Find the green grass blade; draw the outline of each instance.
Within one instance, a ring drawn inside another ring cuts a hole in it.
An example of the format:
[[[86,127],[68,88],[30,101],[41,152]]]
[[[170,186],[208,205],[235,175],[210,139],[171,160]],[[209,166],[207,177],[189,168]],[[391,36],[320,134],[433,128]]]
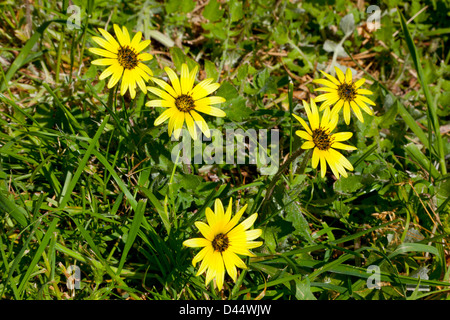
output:
[[[68,186],[65,185],[62,189],[66,191],[59,203],[59,209],[63,209],[69,200],[72,192],[76,185],[90,157],[93,152],[98,140],[102,133],[104,128],[108,122],[109,118],[109,115],[106,115],[102,123],[90,143],[82,159],[79,164],[77,169],[72,179],[66,180],[66,184],[69,182]]]
[[[45,83],[41,83],[45,88],[55,100],[57,106],[62,110],[68,121],[72,131],[74,134],[77,132],[81,133],[84,137],[88,137],[88,135],[83,128],[72,114],[64,105],[57,96],[54,92],[49,86],[49,85]],[[74,129],[75,127],[76,131]]]
[[[135,210],[137,209],[137,202],[135,198],[131,193],[128,188],[111,165],[110,165],[108,161],[101,153],[94,149],[93,152],[94,156],[101,162],[110,173],[113,178],[118,185],[121,190],[125,195],[132,208]]]
[[[427,106],[428,122],[431,123],[431,127],[429,124],[429,143],[431,146],[431,140],[432,130],[434,131],[436,139],[437,148],[439,159],[440,167],[442,174],[447,174],[444,150],[443,141],[441,136],[439,122],[436,111],[436,106],[432,98],[428,85],[426,78],[424,74],[419,55],[413,40],[409,32],[406,21],[403,15],[399,9],[398,12],[400,19],[402,30],[416,70],[418,75],[418,79],[420,82],[427,102]]]
[[[30,276],[37,264],[41,258],[43,253],[46,248],[48,243],[53,235],[59,221],[59,217],[55,217],[46,231],[44,236],[37,250],[36,251],[32,260],[28,265],[28,269],[22,279],[18,288],[19,294],[23,297],[25,286],[27,283]]]
[[[116,274],[119,275],[122,269],[127,257],[128,253],[132,246],[135,240],[144,217],[145,210],[147,201],[146,200],[142,200],[138,202],[136,211],[128,233],[127,239],[124,247]]]
[[[440,174],[432,164],[430,163],[428,158],[424,155],[416,144],[412,143],[405,146],[405,150],[413,159],[419,163],[421,167],[423,167],[426,171],[430,173],[433,178],[436,179],[440,177]]]
[[[5,211],[9,214],[18,222],[25,228],[28,224],[27,219],[25,215],[25,210],[22,208],[17,206],[14,202],[10,201],[7,197],[0,192],[0,206],[1,210],[0,211]]]
[[[165,211],[163,206],[153,193],[148,189],[143,187],[139,187],[139,188],[151,202],[152,204],[155,208],[159,215],[168,234],[170,233],[171,228],[171,224],[169,220],[169,218]]]
[[[403,254],[410,252],[424,252],[424,253],[428,252],[434,254],[438,259],[439,257],[439,252],[437,248],[432,246],[418,243],[404,243],[400,245],[387,257],[391,259],[398,255]]]
[[[425,133],[406,109],[399,101],[397,101],[398,111],[399,115],[402,117],[406,124],[411,130],[419,139],[422,144],[428,149],[436,154],[437,154],[434,149],[432,145],[431,149],[429,146],[430,146],[427,135]]]

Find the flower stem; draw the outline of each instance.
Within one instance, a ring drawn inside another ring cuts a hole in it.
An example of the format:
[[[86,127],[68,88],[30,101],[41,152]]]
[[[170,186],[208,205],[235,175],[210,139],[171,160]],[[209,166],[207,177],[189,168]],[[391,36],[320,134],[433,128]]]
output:
[[[299,148],[289,156],[287,160],[283,163],[277,172],[272,179],[267,189],[266,195],[265,195],[261,205],[261,218],[266,211],[266,208],[269,203],[270,198],[271,199],[277,182],[283,173],[285,169],[289,167],[291,163],[306,150]],[[306,167],[306,164],[310,157],[312,149],[307,152],[307,154],[304,158],[300,166],[299,175],[303,173]]]

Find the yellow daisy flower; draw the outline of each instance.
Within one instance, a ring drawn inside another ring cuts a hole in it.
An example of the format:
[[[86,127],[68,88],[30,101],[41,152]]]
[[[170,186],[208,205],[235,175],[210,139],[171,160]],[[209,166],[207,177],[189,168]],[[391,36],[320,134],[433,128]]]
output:
[[[206,137],[210,137],[209,127],[204,119],[198,112],[204,113],[218,117],[223,117],[227,114],[220,109],[211,105],[219,104],[227,101],[223,98],[218,96],[207,96],[218,89],[220,85],[219,83],[212,83],[213,79],[206,79],[200,82],[194,87],[195,79],[199,68],[197,67],[190,71],[187,64],[183,64],[181,70],[181,77],[179,78],[171,68],[167,67],[164,68],[170,80],[171,85],[164,81],[156,78],[151,79],[163,89],[155,87],[148,87],[147,89],[162,99],[152,100],[146,103],[146,106],[153,107],[163,107],[168,108],[155,120],[154,125],[157,126],[169,119],[168,128],[168,133],[170,137],[173,131],[176,140],[180,135],[185,120],[191,137],[195,140],[197,137],[196,124]]]
[[[342,132],[331,134],[338,122],[338,113],[331,113],[330,108],[326,108],[320,120],[318,108],[312,98],[310,107],[305,100],[303,103],[311,127],[300,117],[294,114],[293,115],[300,123],[306,131],[298,130],[295,133],[300,137],[307,140],[301,147],[303,149],[310,149],[314,148],[312,156],[312,167],[317,168],[319,161],[321,165],[321,176],[324,177],[326,173],[326,164],[328,164],[337,179],[340,175],[347,177],[346,169],[350,171],[354,169],[351,163],[339,152],[334,149],[352,150],[356,150],[355,147],[341,143],[354,135],[350,132]]]
[[[202,261],[196,275],[198,276],[206,271],[206,277],[205,286],[214,278],[219,291],[221,290],[224,282],[225,269],[235,283],[237,276],[237,271],[236,267],[247,269],[246,265],[238,255],[256,256],[249,250],[263,245],[261,241],[251,241],[261,236],[262,229],[254,229],[248,230],[254,223],[257,218],[257,213],[252,215],[239,224],[237,224],[248,206],[246,205],[236,213],[232,219],[232,198],[225,213],[221,200],[216,198],[214,205],[214,212],[209,208],[206,209],[206,213],[207,223],[197,221],[195,224],[204,238],[195,238],[184,241],[183,245],[189,247],[199,247],[203,248],[192,260],[194,267],[198,262]]]
[[[376,105],[373,101],[362,95],[370,95],[374,93],[369,90],[360,88],[364,83],[366,79],[362,78],[354,83],[352,80],[352,75],[350,67],[347,69],[345,75],[339,68],[335,67],[337,79],[334,77],[320,70],[328,79],[315,79],[313,82],[324,85],[326,87],[316,88],[315,91],[322,91],[327,92],[316,97],[314,102],[319,102],[324,101],[320,107],[320,111],[333,105],[332,113],[338,113],[343,106],[343,113],[345,122],[348,126],[350,122],[350,107],[358,118],[361,122],[365,122],[360,108],[370,115],[374,114],[368,105]]]
[[[142,32],[137,32],[131,40],[131,38],[126,27],[121,28],[115,24],[113,26],[118,43],[111,34],[101,28],[98,29],[104,38],[98,37],[91,37],[94,41],[103,48],[90,48],[89,51],[95,54],[102,56],[103,58],[92,61],[93,65],[110,66],[101,73],[99,79],[102,80],[110,76],[111,77],[106,87],[110,88],[114,87],[121,78],[120,94],[124,95],[128,89],[133,100],[136,94],[136,83],[143,92],[147,94],[147,90],[145,82],[148,81],[153,74],[150,68],[141,62],[151,60],[153,56],[148,53],[140,53],[150,44],[150,40],[141,41],[142,36]]]

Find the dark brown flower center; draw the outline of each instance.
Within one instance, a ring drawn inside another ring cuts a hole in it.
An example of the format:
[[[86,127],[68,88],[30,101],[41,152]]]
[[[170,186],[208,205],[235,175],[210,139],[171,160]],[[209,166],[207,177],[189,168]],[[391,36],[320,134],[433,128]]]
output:
[[[229,241],[228,236],[222,233],[218,233],[214,238],[212,242],[212,245],[215,251],[223,252],[224,251],[229,247]]]
[[[333,140],[327,131],[326,131],[319,127],[319,128],[314,130],[312,134],[312,138],[315,145],[319,150],[328,150],[331,146]]]
[[[126,69],[133,69],[137,66],[139,61],[137,57],[138,56],[135,50],[132,48],[128,46],[124,46],[119,48],[117,56],[118,56],[118,61],[120,65]]]
[[[187,95],[181,95],[175,99],[175,105],[178,109],[179,110],[183,112],[188,112],[194,109],[195,108],[195,104],[193,99],[191,96]]]
[[[353,101],[356,95],[356,90],[352,84],[342,83],[338,88],[338,94],[340,98],[346,101]]]

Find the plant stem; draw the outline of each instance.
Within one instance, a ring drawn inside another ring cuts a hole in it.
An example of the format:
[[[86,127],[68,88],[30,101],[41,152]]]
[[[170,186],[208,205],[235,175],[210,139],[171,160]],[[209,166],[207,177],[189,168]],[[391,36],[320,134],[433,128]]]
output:
[[[288,168],[293,161],[304,152],[304,149],[299,148],[293,153],[289,157],[282,165],[272,179],[267,189],[267,191],[261,205],[261,210],[262,215],[267,211],[265,210],[269,202],[268,202],[272,197],[277,181],[278,181],[286,168]],[[300,174],[302,174],[311,155],[311,149],[305,157],[300,167]]]

